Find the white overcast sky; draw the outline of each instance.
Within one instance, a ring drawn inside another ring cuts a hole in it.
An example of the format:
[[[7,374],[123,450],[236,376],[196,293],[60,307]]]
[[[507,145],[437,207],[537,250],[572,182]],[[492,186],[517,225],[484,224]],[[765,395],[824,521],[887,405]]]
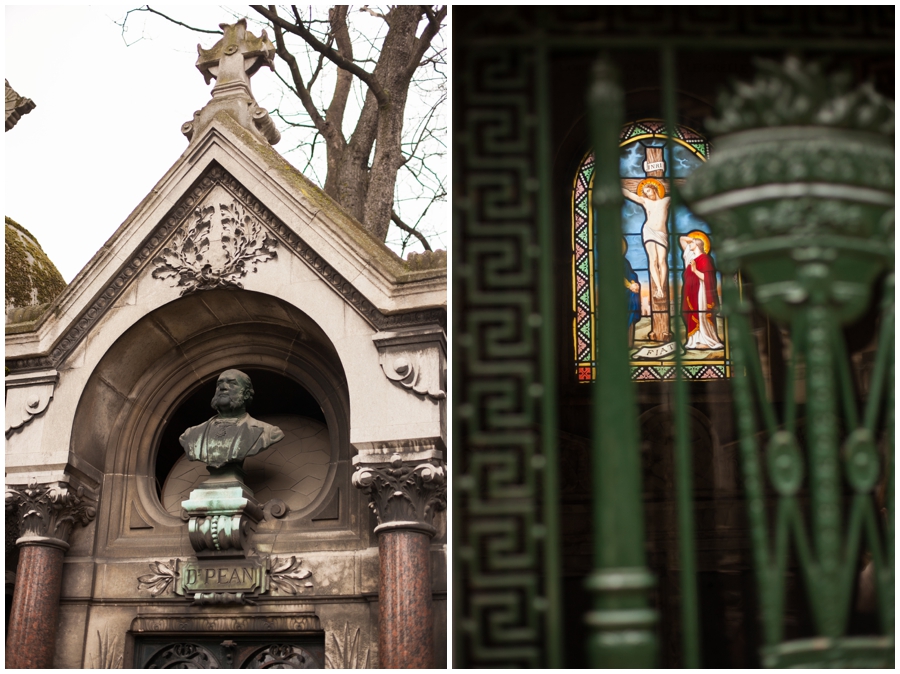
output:
[[[211,88],[195,67],[197,42],[208,48],[219,38],[188,31],[145,13],[129,18],[128,47],[115,21],[121,22],[128,7],[71,7],[5,6],[5,77],[19,94],[35,101],[36,109],[21,118],[15,128],[5,134],[5,213],[32,233],[69,283],[178,159],[188,144],[179,127],[209,100]],[[228,9],[213,6],[172,8],[161,6],[157,9],[195,26],[214,29],[221,23],[235,20]],[[277,81],[273,72],[263,68],[253,79],[253,92],[262,106],[270,109],[278,104]],[[301,169],[301,159],[289,153],[286,158]],[[444,245],[441,236],[433,244]]]

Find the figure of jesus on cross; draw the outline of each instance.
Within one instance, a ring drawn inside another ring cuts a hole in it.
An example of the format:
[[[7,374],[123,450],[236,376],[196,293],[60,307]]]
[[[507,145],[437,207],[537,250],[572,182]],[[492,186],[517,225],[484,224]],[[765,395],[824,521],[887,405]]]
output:
[[[654,299],[663,299],[668,271],[667,253],[668,249],[668,230],[667,225],[670,200],[670,196],[664,196],[666,188],[658,181],[651,178],[640,181],[637,194],[623,187],[623,193],[626,198],[640,205],[646,213],[646,219],[642,229],[642,238],[648,258],[651,295]]]

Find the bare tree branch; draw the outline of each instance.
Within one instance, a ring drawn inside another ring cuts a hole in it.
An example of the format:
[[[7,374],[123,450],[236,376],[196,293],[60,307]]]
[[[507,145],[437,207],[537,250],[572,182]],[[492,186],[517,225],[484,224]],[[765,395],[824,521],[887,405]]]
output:
[[[365,83],[381,105],[388,105],[388,97],[377,80],[372,74],[358,66],[351,60],[346,59],[316,38],[299,19],[293,24],[285,20],[278,15],[275,6],[265,7],[251,4],[252,8],[272,23],[273,27],[277,26],[300,37],[311,47],[333,62],[339,67],[347,70]]]
[[[291,89],[298,97],[317,129],[327,137],[326,120],[320,115],[304,82],[295,58],[286,47],[280,27],[276,25],[273,28],[276,41],[276,51],[289,67],[294,85]]]
[[[393,222],[401,229],[416,237],[427,251],[431,251],[432,249],[427,240],[422,234],[412,227],[402,221],[393,209],[391,211],[391,221]]]
[[[414,73],[425,53],[431,44],[432,40],[440,30],[441,24],[447,13],[447,7],[445,5],[440,7],[437,13],[433,12],[429,6],[423,6],[424,11],[429,20],[428,25],[421,36],[418,40],[418,47],[414,52],[407,67],[409,78]]]
[[[129,10],[128,14],[133,11],[144,11],[155,14],[177,25],[199,33],[210,34],[216,34],[221,35],[224,33],[220,30],[213,30],[197,28],[184,23],[170,17],[154,9],[147,5],[143,7],[132,10]]]

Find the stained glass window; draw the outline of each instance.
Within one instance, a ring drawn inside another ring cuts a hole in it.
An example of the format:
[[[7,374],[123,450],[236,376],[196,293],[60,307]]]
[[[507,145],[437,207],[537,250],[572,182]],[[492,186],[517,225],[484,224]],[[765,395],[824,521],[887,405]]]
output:
[[[730,363],[725,322],[718,312],[721,302],[721,275],[716,266],[715,244],[708,226],[681,204],[671,213],[669,192],[672,184],[678,185],[709,156],[709,144],[702,136],[687,127],[677,126],[671,154],[666,148],[665,124],[660,120],[641,120],[624,126],[620,139],[620,171],[624,200],[622,218],[623,288],[629,303],[628,338],[633,380],[644,381],[674,379],[675,348],[682,348],[685,379],[699,380],[720,379],[730,376]],[[579,382],[589,382],[595,379],[598,360],[594,342],[595,328],[602,317],[595,314],[596,299],[591,202],[594,162],[593,152],[588,152],[578,168],[573,187],[573,296],[576,375]],[[676,301],[681,306],[683,329],[676,330]]]

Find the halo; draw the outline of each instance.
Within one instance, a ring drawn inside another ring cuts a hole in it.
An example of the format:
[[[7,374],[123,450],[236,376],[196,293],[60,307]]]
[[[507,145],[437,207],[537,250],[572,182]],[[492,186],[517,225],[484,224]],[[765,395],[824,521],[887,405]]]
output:
[[[639,183],[637,187],[636,192],[639,196],[642,196],[642,192],[645,185],[649,183],[654,184],[657,188],[659,198],[665,197],[666,191],[664,184],[660,181],[654,178],[645,178]]]
[[[707,254],[710,252],[711,245],[710,240],[708,236],[705,232],[698,230],[694,230],[687,234],[687,237],[701,240],[704,245],[704,253]]]

